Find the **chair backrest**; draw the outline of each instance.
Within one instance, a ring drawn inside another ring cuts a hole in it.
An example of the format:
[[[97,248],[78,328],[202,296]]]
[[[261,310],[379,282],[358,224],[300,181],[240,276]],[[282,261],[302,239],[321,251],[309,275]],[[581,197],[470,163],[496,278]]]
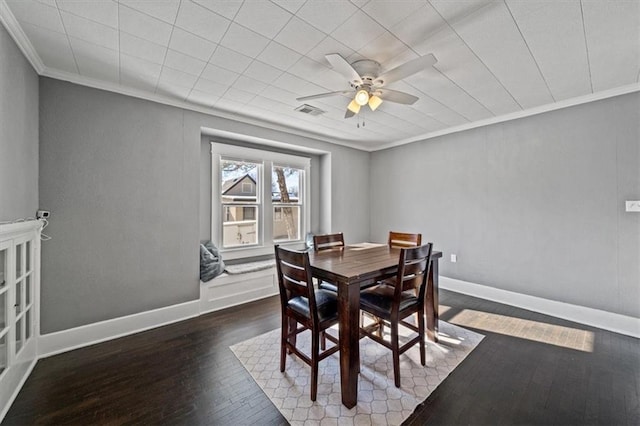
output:
[[[389,233],[388,242],[389,247],[396,248],[403,248],[420,246],[422,237],[421,234],[403,233],[390,231]]]
[[[308,299],[310,312],[312,313],[312,318],[316,323],[318,319],[315,300],[315,296],[308,252],[295,251],[282,248],[277,245],[275,247],[275,255],[280,296],[283,309],[292,298],[300,296]]]
[[[343,233],[339,232],[341,233],[318,235],[314,235],[313,239],[314,241],[314,250],[318,251],[336,248],[340,247],[344,247],[344,242]]]
[[[418,297],[421,303],[423,303],[425,294],[428,277],[430,270],[432,247],[432,242],[425,245],[411,248],[402,248],[400,254],[398,271],[396,280],[395,295],[395,300],[400,304],[400,296],[403,291],[419,288]]]

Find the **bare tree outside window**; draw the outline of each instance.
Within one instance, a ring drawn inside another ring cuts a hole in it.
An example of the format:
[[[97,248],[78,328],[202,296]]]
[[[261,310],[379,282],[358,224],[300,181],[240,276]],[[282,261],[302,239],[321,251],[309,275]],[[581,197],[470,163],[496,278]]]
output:
[[[296,240],[300,239],[300,191],[301,181],[304,171],[296,168],[278,166],[274,166],[272,172],[272,199],[275,209],[279,209],[282,217],[282,221],[275,221],[276,214],[274,210],[274,240],[282,241],[285,240]],[[281,222],[285,223],[283,231]]]

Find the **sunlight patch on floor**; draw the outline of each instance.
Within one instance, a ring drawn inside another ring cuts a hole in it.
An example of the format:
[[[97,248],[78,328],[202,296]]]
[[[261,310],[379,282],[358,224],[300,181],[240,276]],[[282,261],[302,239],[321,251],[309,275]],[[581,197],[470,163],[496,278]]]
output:
[[[451,317],[448,322],[465,327],[469,327],[496,333],[553,345],[586,352],[593,352],[594,342],[594,334],[589,331],[519,318],[468,309],[464,309]],[[440,311],[446,313],[447,308]]]

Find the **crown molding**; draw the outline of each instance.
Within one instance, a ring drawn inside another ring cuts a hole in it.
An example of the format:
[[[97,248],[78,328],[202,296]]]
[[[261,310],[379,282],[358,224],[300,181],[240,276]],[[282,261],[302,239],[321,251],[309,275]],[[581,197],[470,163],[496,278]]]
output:
[[[378,151],[425,140],[441,136],[504,122],[540,114],[596,101],[640,91],[640,82],[628,85],[569,99],[524,110],[506,114],[445,129],[385,144],[371,151]]]
[[[0,21],[11,36],[19,48],[36,72],[40,76],[45,68],[43,63],[32,44],[28,39],[15,17],[4,0],[0,0]]]
[[[287,126],[277,123],[219,109],[202,107],[192,104],[142,90],[125,87],[115,83],[103,81],[63,71],[52,69],[44,66],[40,76],[47,77],[101,90],[112,92],[170,106],[201,113],[207,115],[244,123],[271,130],[282,132],[315,140],[348,147],[354,149],[367,151],[363,147],[343,140],[332,138],[313,132]]]

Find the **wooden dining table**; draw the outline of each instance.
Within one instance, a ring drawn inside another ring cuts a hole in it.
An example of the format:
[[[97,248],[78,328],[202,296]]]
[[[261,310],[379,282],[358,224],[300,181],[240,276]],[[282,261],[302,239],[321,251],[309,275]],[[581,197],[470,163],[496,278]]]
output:
[[[342,403],[349,409],[357,405],[357,389],[360,358],[359,353],[360,327],[359,312],[360,289],[364,286],[395,275],[398,268],[400,249],[381,244],[361,243],[333,249],[309,253],[309,257],[313,276],[324,281],[335,283],[338,288],[340,374]],[[442,256],[441,252],[433,250],[425,300],[427,338],[432,341],[437,341],[438,323],[438,261]]]

